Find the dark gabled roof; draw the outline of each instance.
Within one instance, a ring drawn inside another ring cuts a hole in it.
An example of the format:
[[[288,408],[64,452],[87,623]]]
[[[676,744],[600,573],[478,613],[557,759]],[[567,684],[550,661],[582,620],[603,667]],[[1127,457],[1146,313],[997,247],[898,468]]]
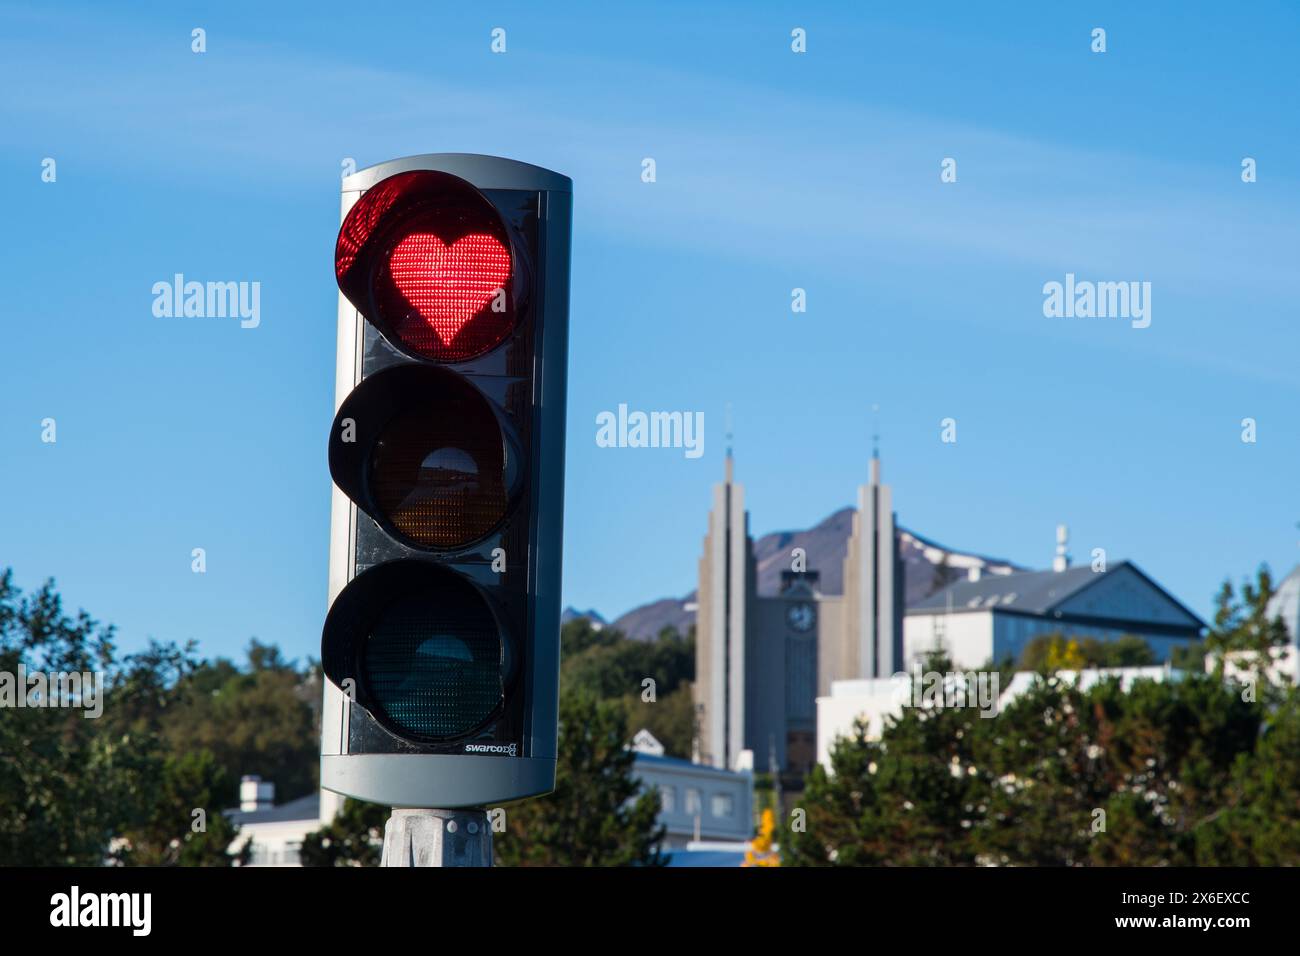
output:
[[[1128,563],[1122,562],[1101,573],[1094,573],[1087,564],[1060,571],[1034,571],[1003,575],[986,575],[977,581],[958,581],[908,609],[912,611],[938,611],[950,609],[954,612],[990,609],[994,607],[1041,615],[1046,614],[1063,601],[1082,590],[1100,577]]]
[[[224,815],[233,823],[238,825],[319,819],[320,805],[320,793],[316,792],[289,802],[268,809],[252,811],[242,811],[237,809],[224,811]]]
[[[1182,611],[1199,627],[1205,626],[1201,619],[1129,561],[1125,560],[1112,565],[1103,572],[1093,572],[1089,565],[1081,565],[1058,572],[1049,570],[1002,575],[986,575],[978,581],[959,581],[907,609],[907,613],[929,613],[950,610],[954,613],[995,609],[1034,615],[1047,616],[1069,599],[1108,575],[1127,567]]]

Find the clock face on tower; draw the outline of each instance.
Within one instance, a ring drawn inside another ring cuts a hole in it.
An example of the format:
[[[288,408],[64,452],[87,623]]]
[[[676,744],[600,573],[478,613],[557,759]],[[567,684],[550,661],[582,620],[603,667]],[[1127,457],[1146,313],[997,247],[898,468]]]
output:
[[[807,602],[799,602],[790,605],[787,609],[786,614],[787,622],[792,629],[801,632],[809,632],[816,623],[816,612],[814,606]]]

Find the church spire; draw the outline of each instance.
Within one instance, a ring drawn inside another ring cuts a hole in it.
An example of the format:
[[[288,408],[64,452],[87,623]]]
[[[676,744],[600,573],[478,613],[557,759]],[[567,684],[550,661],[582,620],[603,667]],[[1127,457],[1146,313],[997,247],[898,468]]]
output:
[[[870,484],[875,485],[880,484],[879,431],[879,404],[872,404],[872,453],[870,465]]]
[[[729,401],[726,405],[725,430],[725,480],[728,484],[733,481],[734,470],[733,459],[732,406]]]

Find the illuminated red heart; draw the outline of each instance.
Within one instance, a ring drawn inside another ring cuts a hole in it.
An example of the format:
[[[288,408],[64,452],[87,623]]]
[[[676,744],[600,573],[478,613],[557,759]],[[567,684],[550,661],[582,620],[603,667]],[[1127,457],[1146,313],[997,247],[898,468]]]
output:
[[[510,253],[496,237],[484,234],[468,234],[448,246],[433,234],[415,233],[404,237],[393,250],[388,264],[398,290],[429,325],[444,345],[449,345],[465,325],[502,289],[510,274]]]

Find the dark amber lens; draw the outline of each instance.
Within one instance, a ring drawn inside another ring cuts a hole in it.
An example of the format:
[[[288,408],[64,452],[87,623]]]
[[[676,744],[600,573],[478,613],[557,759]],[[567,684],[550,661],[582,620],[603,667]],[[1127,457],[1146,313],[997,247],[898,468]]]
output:
[[[366,643],[363,658],[365,679],[373,702],[392,729],[405,736],[434,739],[452,737],[472,731],[489,718],[502,699],[502,660],[501,641],[494,618],[481,596],[470,585],[448,577],[447,585],[435,584],[416,597],[398,599],[385,610]]]
[[[498,422],[483,397],[467,381],[449,380],[425,403],[405,409],[389,422],[376,444],[370,463],[370,490],[380,514],[402,536],[418,546],[436,549],[455,549],[485,536],[504,516],[507,505],[505,445]]]

